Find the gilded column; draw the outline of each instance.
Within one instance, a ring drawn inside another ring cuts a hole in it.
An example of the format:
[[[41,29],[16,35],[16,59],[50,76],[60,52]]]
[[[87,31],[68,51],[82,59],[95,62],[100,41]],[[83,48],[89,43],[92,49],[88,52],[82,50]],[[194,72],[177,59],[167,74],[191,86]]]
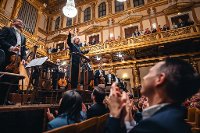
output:
[[[81,23],[81,17],[82,11],[82,7],[79,7],[78,10],[78,24]]]
[[[47,32],[50,32],[52,27],[52,23],[53,19],[52,16],[50,16],[48,17],[47,28]]]
[[[38,11],[37,22],[35,27],[35,31],[34,34],[37,35],[38,33],[39,24],[41,20],[42,12],[40,8]]]
[[[130,0],[127,0],[127,4],[126,2],[127,6],[128,9],[132,7],[131,6]]]
[[[136,63],[134,63],[133,66],[132,70],[134,79],[134,87],[138,87],[140,84],[140,78],[139,73],[139,69]]]
[[[18,14],[23,2],[22,0],[16,0],[14,4],[11,16],[11,19],[17,18]]]
[[[64,28],[64,15],[61,15],[61,29]]]
[[[112,0],[107,0],[108,4],[108,14],[112,14]]]
[[[96,3],[94,1],[91,5],[92,11],[92,20],[96,19],[95,18],[95,7]]]
[[[0,8],[5,9],[6,4],[8,0],[1,0],[0,3]]]

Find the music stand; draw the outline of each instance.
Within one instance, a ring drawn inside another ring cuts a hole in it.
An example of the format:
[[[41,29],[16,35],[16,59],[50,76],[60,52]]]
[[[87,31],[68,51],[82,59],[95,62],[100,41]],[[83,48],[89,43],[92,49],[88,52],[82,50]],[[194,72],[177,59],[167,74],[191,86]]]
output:
[[[27,68],[39,66],[43,65],[45,61],[46,62],[48,58],[49,57],[41,57],[43,58],[38,58],[31,60],[31,62],[25,67]]]
[[[4,76],[10,76],[18,78],[20,80],[22,80],[22,92],[23,92],[23,81],[25,77],[25,76],[18,74],[11,73],[7,72],[0,72],[0,76],[1,74],[0,78]],[[10,85],[9,86],[7,91],[6,94],[4,101],[4,105],[5,105],[8,99],[9,93],[12,86],[13,85],[7,82],[3,83],[6,84]],[[22,93],[21,98],[21,106],[23,103],[23,93]]]

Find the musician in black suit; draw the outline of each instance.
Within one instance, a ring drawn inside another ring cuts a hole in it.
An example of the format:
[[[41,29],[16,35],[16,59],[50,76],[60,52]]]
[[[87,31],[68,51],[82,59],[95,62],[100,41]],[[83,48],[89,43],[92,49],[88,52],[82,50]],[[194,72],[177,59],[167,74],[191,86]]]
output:
[[[105,77],[106,91],[109,91],[111,86],[114,81],[115,83],[115,77],[113,73],[112,75],[112,70],[110,69],[109,68],[108,73]]]
[[[72,60],[71,71],[71,87],[72,89],[76,89],[78,84],[79,67],[80,60],[80,56],[76,54],[72,54],[71,56]],[[67,31],[68,38],[67,39],[67,43],[69,47],[70,51],[70,53],[74,53],[73,52],[84,54],[88,52],[89,51],[81,51],[79,45],[80,47],[80,39],[78,37],[74,37],[73,39],[73,43],[71,40],[72,38],[71,36],[71,32],[69,31]]]
[[[17,53],[18,52],[21,57],[22,63],[25,64],[26,56],[26,49],[25,45],[26,43],[26,39],[24,35],[22,34],[22,30],[24,25],[22,21],[23,20],[18,19],[14,19],[16,20],[13,20],[12,27],[3,27],[1,31],[0,29],[0,49],[4,50],[5,54],[5,62],[1,69],[3,72],[4,70],[4,69],[9,63],[10,65],[10,56]]]
[[[22,34],[22,30],[24,26],[22,20],[18,19],[14,19],[11,27],[3,27],[0,31],[0,49],[2,49],[5,53],[5,61],[0,67],[0,71],[6,71],[5,69],[7,65],[11,64],[10,57],[13,55],[17,53],[19,54],[21,58],[22,64],[25,64],[26,54],[25,49],[26,51],[25,43],[26,45],[26,39],[24,35]],[[5,99],[5,97],[7,90],[8,85],[3,84],[2,82],[7,82],[15,84],[18,84],[18,79],[4,76],[1,80],[0,87],[0,95],[1,99],[0,100],[0,104],[3,104],[2,99]],[[18,89],[18,85],[14,86],[13,85],[11,92],[16,92]]]
[[[95,71],[94,76],[94,86],[98,86],[100,82],[100,78],[103,76],[105,79],[105,71],[100,69],[99,69]]]

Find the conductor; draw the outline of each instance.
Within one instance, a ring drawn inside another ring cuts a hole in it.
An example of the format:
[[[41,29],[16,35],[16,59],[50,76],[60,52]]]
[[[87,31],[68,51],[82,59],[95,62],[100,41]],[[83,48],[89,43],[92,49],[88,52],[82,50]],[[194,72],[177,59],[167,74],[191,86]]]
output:
[[[67,40],[67,44],[68,44],[71,55],[72,64],[71,65],[71,87],[72,89],[76,89],[78,84],[79,69],[79,65],[80,61],[81,60],[79,55],[75,54],[71,54],[75,52],[75,53],[79,53],[84,54],[88,52],[89,51],[81,51],[80,48],[81,45],[80,40],[78,37],[73,37],[73,38],[72,40],[71,31],[67,31],[67,36],[68,36]]]

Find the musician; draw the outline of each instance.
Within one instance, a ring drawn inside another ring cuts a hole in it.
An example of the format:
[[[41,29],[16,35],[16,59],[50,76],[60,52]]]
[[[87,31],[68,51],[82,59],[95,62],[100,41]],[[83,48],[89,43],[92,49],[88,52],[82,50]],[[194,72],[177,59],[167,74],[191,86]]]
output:
[[[113,82],[115,82],[115,77],[113,73],[112,75],[112,70],[110,69],[109,68],[108,73],[105,77],[106,89],[106,91],[109,91]]]
[[[11,63],[10,59],[11,55],[13,55],[17,53],[21,58],[22,64],[25,64],[26,54],[25,49],[26,51],[25,43],[26,45],[26,39],[24,35],[22,34],[22,30],[24,26],[22,20],[18,19],[14,19],[11,27],[3,27],[0,31],[0,49],[2,49],[5,53],[5,62],[0,67],[0,71],[6,71],[5,69],[7,65],[8,65]],[[1,105],[2,103],[2,99],[4,99],[5,98],[8,86],[2,83],[0,83],[0,89],[1,87],[0,94],[0,98],[1,96],[0,103]],[[0,82],[7,82],[15,84],[18,84],[18,80],[14,78],[4,76],[1,80]],[[18,85],[14,86],[13,85],[11,92],[16,92],[18,89]]]
[[[1,31],[0,29],[0,48],[4,50],[5,54],[5,62],[1,69],[3,71],[5,71],[5,67],[9,64],[10,64],[10,56],[19,52],[20,58],[21,56],[22,63],[25,64],[26,56],[26,49],[25,45],[26,43],[26,39],[24,35],[22,34],[22,30],[24,26],[23,21],[19,19],[14,19],[11,27],[3,27]]]
[[[100,68],[101,69],[96,70],[94,74],[94,85],[97,86],[101,83],[100,82],[101,78],[105,78],[105,71]]]
[[[79,67],[80,61],[80,56],[76,54],[72,54],[71,56],[72,60],[71,71],[71,87],[72,89],[76,89],[78,84]],[[68,47],[69,45],[70,53],[74,52],[78,53],[82,53],[83,54],[89,52],[87,51],[81,51],[79,45],[80,47],[80,39],[78,37],[74,37],[73,39],[73,43],[71,40],[72,40],[71,33],[71,31],[67,31],[67,37],[68,35],[67,41]]]

